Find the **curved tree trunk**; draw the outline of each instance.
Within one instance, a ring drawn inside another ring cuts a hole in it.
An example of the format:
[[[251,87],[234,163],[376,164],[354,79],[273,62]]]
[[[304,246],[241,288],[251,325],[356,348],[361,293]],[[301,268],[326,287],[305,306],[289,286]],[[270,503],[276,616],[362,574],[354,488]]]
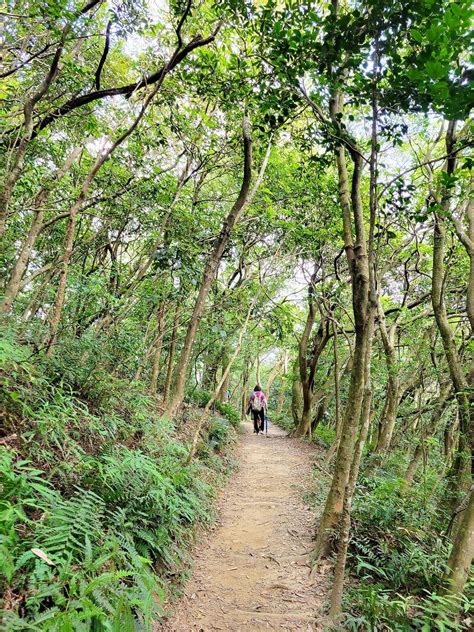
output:
[[[157,391],[160,361],[163,347],[163,330],[165,318],[165,302],[162,301],[157,311],[157,317],[156,334],[153,357],[153,362],[149,389],[151,394],[155,395]]]
[[[454,465],[457,479],[458,493],[469,487],[472,477],[472,459],[473,445],[474,411],[469,400],[469,385],[462,366],[455,340],[453,331],[449,322],[444,297],[445,276],[444,255],[446,236],[445,217],[435,212],[435,227],[433,249],[432,293],[432,304],[436,322],[441,338],[458,406],[460,431],[458,448]],[[446,138],[446,146],[448,158],[446,162],[446,174],[451,175],[455,169],[455,155],[451,154],[455,143],[455,122],[449,122]],[[449,213],[451,193],[448,188],[443,194],[440,201],[442,207]]]
[[[460,512],[460,519],[450,556],[447,563],[448,571],[445,578],[447,586],[445,592],[449,594],[457,595],[462,594],[466,582],[469,576],[471,565],[474,555],[474,486],[471,486],[466,505],[464,509]]]
[[[64,249],[58,287],[50,321],[50,331],[45,340],[46,357],[51,357],[57,338],[65,296],[69,265],[72,256],[77,218],[93,180],[104,164],[118,147],[132,134],[139,124],[152,100],[160,89],[162,81],[160,81],[146,98],[137,115],[127,129],[122,133],[105,149],[99,154],[83,182],[77,199],[70,209]]]
[[[2,188],[0,191],[0,237],[2,237],[5,231],[8,216],[10,200],[16,183],[20,177],[27,151],[29,143],[32,138],[34,129],[34,109],[36,105],[47,93],[51,85],[55,80],[59,71],[60,60],[62,55],[66,38],[71,28],[71,24],[67,24],[62,31],[58,47],[55,52],[50,66],[46,75],[39,85],[37,89],[25,102],[23,108],[24,119],[23,126],[23,134],[18,142],[16,151],[5,174]]]
[[[315,309],[312,296],[316,272],[315,270],[310,288],[309,299],[309,312],[304,332],[299,347],[299,362],[303,399],[303,407],[300,421],[295,431],[295,436],[302,437],[311,434],[312,411],[314,396],[314,384],[318,361],[328,342],[330,337],[329,332],[329,320],[326,318],[322,318],[317,332],[314,338],[311,351],[311,358],[307,358],[308,341],[315,319]]]
[[[385,356],[388,376],[386,395],[384,406],[380,421],[377,443],[374,452],[379,455],[387,452],[390,448],[393,433],[397,416],[400,397],[400,382],[398,372],[398,364],[396,356],[394,339],[396,330],[396,323],[388,331],[387,328],[383,310],[378,300],[378,312],[379,324]]]
[[[291,405],[291,409],[293,420],[295,427],[299,424],[301,418],[302,400],[302,390],[300,377],[299,370],[299,362],[298,357],[294,363],[293,370],[292,393]]]
[[[200,319],[204,310],[205,302],[217,272],[218,267],[234,226],[240,217],[249,200],[250,185],[252,170],[252,145],[250,135],[250,124],[246,116],[244,117],[243,126],[244,165],[243,178],[240,191],[237,199],[224,222],[219,235],[215,241],[213,249],[207,261],[198,294],[188,326],[184,343],[179,359],[176,372],[176,380],[173,397],[167,406],[166,413],[172,418],[183,399],[187,373],[192,350]]]
[[[352,503],[364,447],[367,437],[371,420],[372,389],[371,384],[371,358],[375,308],[370,318],[366,354],[364,382],[364,392],[359,424],[358,437],[355,446],[347,484],[344,495],[343,507],[338,536],[338,550],[334,573],[333,585],[330,598],[330,616],[335,619],[341,612],[345,570],[350,537]]]
[[[336,457],[333,477],[318,529],[313,557],[315,561],[328,555],[332,548],[333,536],[342,514],[346,486],[353,457],[365,386],[364,377],[366,372],[367,350],[370,335],[368,313],[369,285],[369,274],[364,223],[360,193],[360,181],[362,166],[362,161],[359,153],[352,153],[354,168],[352,179],[352,192],[349,198],[348,179],[344,150],[341,146],[336,153],[339,175],[339,188],[341,205],[343,209],[344,224],[350,223],[345,233],[346,242],[345,247],[351,275],[354,319],[355,323],[355,343],[352,369],[347,402],[342,424],[340,441]],[[352,206],[354,214],[357,242],[352,245],[350,217]]]
[[[162,402],[165,407],[169,398],[171,388],[173,373],[174,358],[177,341],[177,335],[179,324],[180,309],[179,306],[176,310],[173,325],[169,350],[168,351],[167,367]]]
[[[10,276],[5,289],[4,297],[0,305],[0,312],[7,313],[9,312],[18,293],[21,287],[21,282],[27,268],[31,254],[37,239],[43,227],[43,223],[45,211],[43,207],[49,196],[55,184],[61,180],[69,170],[81,152],[81,148],[76,148],[67,156],[62,167],[58,168],[51,178],[45,184],[37,194],[33,204],[33,208],[34,216],[27,235],[20,249],[19,254],[12,269]]]

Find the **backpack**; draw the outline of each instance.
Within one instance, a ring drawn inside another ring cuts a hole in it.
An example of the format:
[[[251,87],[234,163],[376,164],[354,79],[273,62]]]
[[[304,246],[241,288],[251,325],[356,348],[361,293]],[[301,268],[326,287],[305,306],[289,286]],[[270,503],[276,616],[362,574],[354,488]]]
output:
[[[255,392],[253,396],[252,402],[251,404],[252,410],[258,412],[262,410],[264,406],[263,401],[264,396],[262,392],[259,396],[259,392]]]

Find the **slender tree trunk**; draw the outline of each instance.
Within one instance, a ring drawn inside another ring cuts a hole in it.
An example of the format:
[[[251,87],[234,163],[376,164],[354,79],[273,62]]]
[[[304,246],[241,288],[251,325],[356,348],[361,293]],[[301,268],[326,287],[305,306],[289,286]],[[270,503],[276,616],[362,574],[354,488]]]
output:
[[[295,436],[302,437],[311,433],[311,416],[313,400],[313,391],[315,375],[318,361],[329,339],[328,332],[328,323],[326,319],[321,319],[320,326],[312,344],[311,357],[308,359],[308,351],[309,341],[316,317],[314,298],[314,289],[320,265],[316,265],[308,289],[308,313],[303,333],[299,344],[298,353],[298,357],[302,395],[302,410],[301,417],[295,431]]]
[[[267,382],[266,391],[267,400],[269,400],[272,387],[275,380],[283,369],[284,365],[284,358],[280,358],[274,366],[270,372],[268,378]]]
[[[339,443],[342,423],[341,422],[341,410],[340,387],[338,344],[337,323],[332,319],[333,345],[334,367],[334,383],[335,405],[335,416],[336,438],[336,450]]]
[[[302,389],[300,376],[299,369],[299,362],[298,357],[295,361],[293,368],[292,393],[291,405],[291,409],[293,420],[295,427],[299,424],[301,418],[302,402]]]
[[[363,399],[358,422],[358,437],[354,448],[344,494],[342,517],[340,525],[338,548],[333,587],[330,600],[330,616],[334,618],[340,615],[342,608],[342,599],[345,569],[350,536],[352,505],[352,501],[358,476],[363,450],[367,437],[371,420],[372,391],[371,386],[371,366],[372,346],[374,330],[374,321],[377,308],[377,299],[375,277],[374,233],[377,215],[377,167],[378,145],[377,135],[378,121],[378,104],[377,89],[379,60],[378,43],[376,39],[374,55],[374,70],[372,88],[372,126],[370,172],[370,218],[368,248],[368,304],[366,309],[367,319],[363,381]]]
[[[42,282],[38,286],[34,292],[32,297],[22,314],[22,320],[25,324],[36,315],[41,305],[42,296],[51,282],[54,276],[58,272],[56,265],[51,265],[46,274]]]
[[[55,183],[61,180],[68,171],[81,152],[81,148],[76,148],[67,157],[62,167],[58,169],[55,173],[37,194],[34,201],[33,208],[34,216],[28,233],[20,249],[19,254],[11,272],[10,277],[7,283],[3,299],[0,305],[0,312],[7,313],[9,312],[18,293],[21,287],[21,282],[28,265],[30,257],[38,236],[43,228],[43,221],[45,212],[43,207],[49,196]]]
[[[223,381],[219,390],[218,396],[217,398],[220,402],[224,402],[226,398],[226,393],[228,389],[229,381],[229,374],[227,374]],[[223,354],[222,369],[223,373],[221,374],[224,375],[225,369],[229,361],[229,356],[227,350],[224,350]]]
[[[228,361],[220,380],[215,389],[214,392],[206,406],[197,426],[194,433],[191,448],[187,460],[188,464],[194,457],[201,431],[211,409],[218,397],[222,387],[229,375],[232,367],[241,349],[243,337],[245,334],[255,302],[253,301],[248,310],[246,318],[241,328],[237,344],[233,353]]]
[[[205,306],[205,302],[217,272],[218,267],[234,226],[238,221],[243,211],[256,191],[255,187],[250,192],[250,186],[252,170],[252,145],[250,135],[250,126],[248,118],[244,116],[243,127],[244,167],[242,185],[237,199],[225,220],[219,235],[216,240],[212,251],[207,261],[198,294],[188,326],[184,343],[178,363],[174,393],[167,407],[167,414],[172,418],[183,399],[186,380],[192,349],[200,320]],[[263,178],[269,154],[268,150],[257,180],[258,185]]]
[[[257,353],[256,360],[256,383],[259,384],[260,384],[261,380],[261,368],[260,355],[261,354]]]
[[[302,375],[303,399],[303,408],[301,420],[295,432],[295,436],[301,437],[311,434],[311,416],[314,397],[314,383],[316,371],[319,359],[329,339],[328,326],[328,320],[321,321],[319,329],[314,341],[312,352],[312,356],[309,362],[309,372],[305,368]],[[300,356],[300,361],[306,362],[306,356],[302,359]]]
[[[279,392],[278,396],[277,409],[277,414],[279,417],[282,413],[285,400],[285,393],[282,386]]]
[[[174,358],[177,340],[177,335],[179,323],[180,310],[181,309],[177,308],[174,319],[170,345],[168,353],[167,368],[162,401],[164,406],[166,407],[170,394],[173,374]]]
[[[366,356],[364,382],[364,393],[360,416],[359,430],[344,496],[343,507],[338,538],[338,550],[334,572],[334,577],[330,600],[330,617],[336,618],[340,615],[342,608],[342,599],[344,584],[344,579],[348,548],[350,540],[351,519],[352,511],[352,503],[364,447],[367,437],[371,419],[371,408],[372,398],[371,379],[370,375],[374,318],[375,310],[370,318]]]
[[[242,374],[242,382],[241,405],[241,420],[245,422],[249,396],[248,394],[249,382],[249,362],[248,358],[244,358],[244,368]]]
[[[474,485],[471,486],[465,508],[460,513],[459,527],[457,529],[450,556],[447,563],[448,569],[446,576],[446,593],[454,595],[461,595],[469,575],[474,554]]]
[[[165,302],[162,300],[157,312],[157,316],[156,337],[153,358],[153,362],[150,383],[150,392],[152,395],[156,394],[158,384],[159,368],[163,345],[163,330],[165,318]]]
[[[346,252],[351,273],[354,317],[355,325],[355,343],[352,369],[347,402],[342,425],[340,443],[337,451],[333,477],[317,533],[314,554],[315,561],[328,555],[331,551],[334,531],[339,522],[343,509],[344,496],[355,446],[356,434],[361,412],[364,389],[364,378],[369,331],[368,324],[368,303],[369,275],[363,215],[360,194],[361,159],[359,154],[353,154],[354,169],[352,181],[351,204],[349,205],[349,195],[347,183],[347,170],[342,147],[337,153],[341,203],[344,217],[352,206],[354,212],[357,240],[356,244],[346,243]]]
[[[161,86],[163,81],[159,81],[155,87],[146,98],[138,114],[128,128],[113,141],[110,146],[100,153],[83,182],[78,198],[69,211],[69,219],[66,234],[65,244],[59,281],[56,297],[50,322],[50,331],[45,340],[46,357],[51,357],[57,338],[65,296],[69,265],[72,255],[77,217],[92,183],[95,177],[105,163],[113,153],[133,132],[139,124],[151,102]]]
[[[374,452],[379,455],[387,452],[390,448],[393,433],[397,416],[399,403],[400,383],[398,372],[398,365],[396,355],[394,338],[395,338],[396,327],[395,323],[388,331],[386,326],[385,317],[379,300],[378,303],[378,314],[379,324],[385,356],[388,378],[385,401],[380,423],[377,443]]]
[[[339,446],[342,430],[342,424],[343,420],[341,416],[339,423],[339,430],[336,425],[336,435],[334,443],[332,444],[327,453],[325,459],[325,463],[330,463],[334,455],[337,451]],[[338,379],[339,385],[345,376],[351,373],[352,369],[353,361],[353,357],[354,356],[350,355],[346,362],[344,367],[340,370]]]
[[[352,299],[355,333],[354,355],[348,394],[348,399],[343,419],[340,442],[337,450],[332,481],[317,533],[313,558],[315,562],[330,553],[336,528],[339,524],[344,507],[347,486],[350,481],[351,468],[357,457],[356,444],[357,433],[359,428],[364,400],[364,393],[369,386],[366,382],[372,344],[373,328],[373,311],[375,307],[375,298],[373,290],[375,286],[374,276],[373,237],[376,220],[377,200],[376,184],[377,164],[377,106],[375,97],[373,103],[371,155],[370,166],[370,209],[369,240],[367,245],[364,215],[361,196],[361,182],[363,158],[353,138],[346,146],[353,164],[350,195],[349,196],[347,166],[343,144],[336,148],[336,158],[339,182],[339,198],[342,210],[344,244],[351,277]],[[331,100],[331,117],[334,123],[339,125],[339,116],[342,112],[342,94],[337,91]],[[338,1],[334,0],[332,10],[336,15],[338,8]],[[353,238],[351,213],[353,217],[355,244]],[[350,527],[350,505],[347,512]],[[344,570],[345,559],[341,563]]]
[[[311,437],[318,426],[322,421],[326,412],[328,403],[328,399],[327,394],[322,390],[320,390],[315,394],[314,399],[316,404],[316,408],[311,422],[310,433]]]
[[[469,399],[469,385],[464,373],[455,340],[453,331],[449,322],[444,297],[445,274],[444,255],[446,235],[445,220],[444,215],[435,212],[435,227],[433,249],[432,289],[432,302],[435,318],[442,342],[458,406],[460,430],[459,445],[454,464],[456,474],[458,491],[466,490],[470,486],[472,478],[472,463],[474,415]],[[445,171],[450,176],[455,171],[455,156],[452,152],[455,144],[455,122],[449,122],[446,138],[446,152],[448,156]],[[451,200],[451,192],[448,188],[441,197],[441,205],[448,214]]]
[[[70,28],[70,23],[63,28],[58,47],[55,52],[50,66],[48,72],[36,90],[25,102],[23,109],[24,118],[23,129],[23,134],[18,143],[17,148],[10,165],[7,166],[2,188],[0,191],[0,237],[2,237],[5,231],[9,208],[10,200],[16,183],[21,174],[25,158],[29,143],[32,137],[34,125],[34,109],[36,105],[47,93],[51,85],[57,76],[59,68],[59,64],[63,51],[66,38]]]

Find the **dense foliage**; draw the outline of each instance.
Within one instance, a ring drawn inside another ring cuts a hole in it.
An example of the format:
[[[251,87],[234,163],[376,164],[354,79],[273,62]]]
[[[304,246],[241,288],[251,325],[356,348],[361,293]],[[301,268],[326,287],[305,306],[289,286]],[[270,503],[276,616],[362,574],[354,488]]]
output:
[[[321,512],[315,543],[314,573],[324,559],[334,560],[334,587],[327,601],[330,617],[353,630],[469,629],[473,590],[469,574],[474,546],[473,438],[474,212],[472,201],[472,67],[469,60],[472,13],[468,0],[323,1],[258,0],[36,2],[10,0],[5,7],[0,68],[2,101],[0,218],[2,426],[1,431],[1,581],[3,618],[7,629],[85,630],[148,629],[160,615],[170,586],[186,572],[186,550],[196,524],[209,521],[214,491],[230,467],[226,451],[246,410],[249,391],[258,380],[269,395],[271,417],[299,437],[307,437],[327,448],[326,462],[317,464],[328,490],[314,494]]]

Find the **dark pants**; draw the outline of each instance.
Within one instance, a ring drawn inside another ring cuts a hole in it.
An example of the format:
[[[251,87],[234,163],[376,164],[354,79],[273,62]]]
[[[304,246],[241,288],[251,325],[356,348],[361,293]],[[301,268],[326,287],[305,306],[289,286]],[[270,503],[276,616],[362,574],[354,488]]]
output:
[[[263,408],[262,410],[258,411],[252,410],[252,413],[254,425],[254,431],[258,432],[259,431],[264,431],[264,426],[265,412]]]

